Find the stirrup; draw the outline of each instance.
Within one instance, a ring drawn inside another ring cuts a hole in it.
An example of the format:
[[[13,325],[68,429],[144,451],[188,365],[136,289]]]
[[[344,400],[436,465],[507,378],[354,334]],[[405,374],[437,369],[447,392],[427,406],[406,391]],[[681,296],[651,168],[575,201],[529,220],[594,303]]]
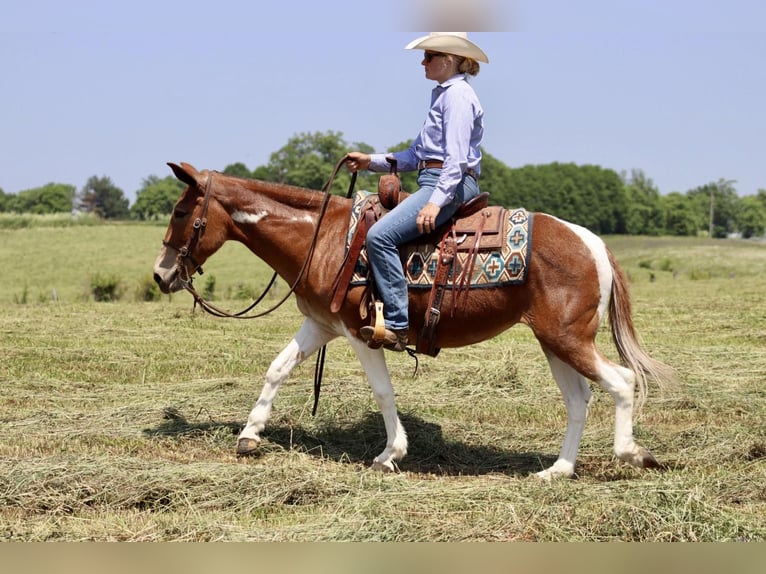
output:
[[[359,332],[361,338],[367,342],[368,348],[377,349],[382,346],[386,349],[399,352],[406,350],[409,340],[409,329],[405,328],[396,330],[385,329],[383,339],[375,339],[373,334],[375,329],[371,326],[363,326]]]
[[[384,305],[382,301],[375,301],[374,303],[375,309],[374,326],[374,331],[372,337],[373,341],[382,343],[385,338],[386,334],[385,320],[383,315]]]
[[[399,352],[404,351],[409,341],[408,336],[409,329],[390,330],[386,328],[383,314],[384,304],[380,301],[375,301],[375,317],[373,326],[365,326],[360,329],[360,337],[367,342],[368,347],[377,349],[383,346],[387,349]]]

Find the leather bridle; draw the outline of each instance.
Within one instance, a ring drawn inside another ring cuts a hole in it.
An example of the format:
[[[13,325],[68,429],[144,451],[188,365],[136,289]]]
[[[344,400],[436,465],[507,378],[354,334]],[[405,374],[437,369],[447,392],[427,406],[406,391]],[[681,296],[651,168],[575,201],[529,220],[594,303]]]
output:
[[[251,319],[265,316],[278,308],[292,295],[308,268],[314,253],[321,223],[326,212],[331,196],[330,190],[335,178],[348,157],[346,154],[337,164],[323,190],[324,196],[313,235],[306,258],[295,280],[286,294],[279,302],[265,311],[252,315],[246,315],[260,303],[275,282],[278,275],[274,272],[269,283],[262,293],[248,308],[236,313],[230,313],[219,308],[203,298],[193,286],[193,275],[198,272],[203,273],[201,265],[195,260],[193,253],[206,229],[207,217],[212,189],[212,183],[215,172],[210,171],[206,186],[201,215],[193,223],[193,232],[184,246],[178,247],[163,239],[163,245],[177,251],[176,275],[183,288],[191,294],[195,302],[195,308],[198,303],[203,310],[214,316],[225,318]],[[312,415],[316,415],[326,354],[326,344],[318,350],[314,378],[314,400]],[[357,174],[353,172],[346,196],[350,197],[356,182]],[[194,270],[189,274],[185,261],[190,262]]]
[[[260,296],[247,308],[236,313],[231,313],[217,307],[202,297],[193,285],[193,275],[198,272],[203,273],[202,267],[193,256],[193,252],[204,234],[207,224],[207,216],[212,190],[213,177],[218,172],[210,171],[206,184],[201,215],[194,220],[192,233],[184,246],[178,247],[163,239],[163,245],[177,251],[176,273],[178,280],[184,289],[190,293],[194,299],[195,305],[199,304],[203,310],[212,315],[219,317],[243,319],[252,319],[265,316],[280,307],[295,291],[307,270],[314,254],[321,224],[331,197],[330,189],[338,173],[347,159],[347,154],[337,164],[322,191],[324,195],[323,200],[307,255],[301,268],[296,278],[283,298],[271,308],[253,315],[246,315],[263,299],[277,279],[277,272],[273,274],[269,283]],[[349,189],[349,196],[354,186],[357,173],[353,173]],[[190,273],[185,262],[190,262],[193,269]]]
[[[201,266],[196,260],[192,254],[193,249],[197,246],[206,228],[208,212],[214,172],[210,172],[206,185],[201,216],[194,219],[192,233],[184,246],[178,247],[165,240],[162,241],[163,246],[173,249],[178,252],[176,263],[176,273],[185,289],[187,284],[191,285],[193,275],[198,272],[201,276],[204,272]],[[185,263],[187,260],[193,265],[193,270],[190,274]]]

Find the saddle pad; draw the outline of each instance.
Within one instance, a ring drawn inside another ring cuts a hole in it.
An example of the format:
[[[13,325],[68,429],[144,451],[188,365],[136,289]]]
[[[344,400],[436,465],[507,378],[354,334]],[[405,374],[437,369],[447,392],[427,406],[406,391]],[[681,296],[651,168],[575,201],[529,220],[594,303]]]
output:
[[[482,250],[477,255],[470,283],[470,288],[485,288],[524,283],[526,278],[531,247],[531,238],[533,219],[533,214],[522,208],[505,210],[506,217],[501,222],[503,231],[499,235],[505,239],[499,249]],[[435,275],[439,253],[439,248],[431,242],[408,244],[399,249],[404,263],[405,275],[409,289],[430,289]],[[358,190],[354,197],[354,201],[346,244],[347,249],[356,227],[364,201],[371,193]],[[366,249],[362,249],[350,285],[355,286],[365,285],[368,268]],[[455,265],[447,287],[452,288],[452,280],[460,275],[468,253],[460,251],[455,258]]]

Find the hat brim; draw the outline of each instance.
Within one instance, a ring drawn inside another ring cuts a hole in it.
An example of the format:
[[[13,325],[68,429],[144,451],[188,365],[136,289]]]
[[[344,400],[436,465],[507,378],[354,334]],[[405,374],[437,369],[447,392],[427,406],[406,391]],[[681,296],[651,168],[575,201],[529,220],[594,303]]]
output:
[[[454,55],[470,58],[477,61],[489,63],[488,57],[475,43],[464,37],[446,34],[434,35],[430,35],[432,34],[415,39],[406,45],[405,49],[417,50],[415,49],[431,50]]]

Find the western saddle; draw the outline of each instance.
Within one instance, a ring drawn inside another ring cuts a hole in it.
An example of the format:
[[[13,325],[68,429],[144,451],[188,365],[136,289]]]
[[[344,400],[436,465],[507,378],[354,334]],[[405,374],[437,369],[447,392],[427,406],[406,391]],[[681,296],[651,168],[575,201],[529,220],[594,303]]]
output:
[[[429,243],[438,246],[438,259],[423,326],[416,343],[416,352],[436,356],[440,350],[435,345],[435,333],[442,311],[444,293],[452,279],[452,302],[450,312],[452,316],[459,310],[461,303],[470,288],[476,257],[480,251],[500,250],[502,246],[505,208],[488,206],[489,193],[484,192],[462,205],[450,221],[441,226],[431,233],[415,240],[417,244]],[[392,173],[380,176],[378,195],[370,195],[362,206],[356,229],[350,241],[346,256],[333,284],[332,312],[339,312],[346,295],[369,228],[408,195],[402,190],[396,167],[392,164]],[[364,297],[359,311],[363,319],[369,314],[369,307],[374,305],[375,313],[374,322],[376,334],[372,340],[381,339],[385,328],[383,320],[382,302],[376,301],[372,276],[368,271],[368,297]],[[466,252],[465,262],[456,278],[454,262],[458,252]]]

